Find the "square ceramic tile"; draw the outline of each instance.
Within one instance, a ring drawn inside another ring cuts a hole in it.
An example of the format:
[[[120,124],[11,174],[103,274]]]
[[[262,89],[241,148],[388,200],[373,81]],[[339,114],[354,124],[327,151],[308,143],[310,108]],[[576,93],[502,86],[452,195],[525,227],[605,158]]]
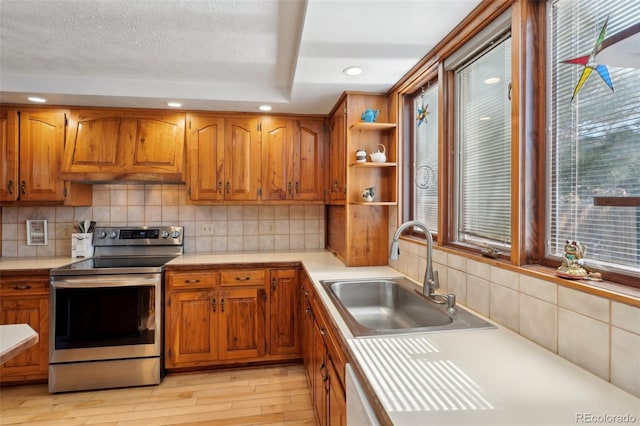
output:
[[[289,218],[290,206],[288,205],[278,205],[274,206],[274,219],[277,220],[288,220]]]
[[[259,206],[256,206],[248,205],[243,207],[243,216],[242,216],[245,221],[249,220],[253,220],[257,221],[259,218]]]
[[[275,220],[275,234],[278,235],[286,235],[288,239],[288,237],[290,230],[289,226],[291,221],[287,220]]]
[[[303,220],[305,219],[305,206],[303,205],[291,205],[290,208],[290,219]]]
[[[441,250],[435,249],[434,247],[433,252],[433,262],[436,262],[442,264],[447,265],[447,253]]]
[[[127,212],[128,214],[128,209],[126,205],[121,206],[115,205],[110,206],[110,216],[112,219],[111,223],[115,223],[118,222],[126,224],[128,223],[128,219]],[[176,211],[176,220],[177,218],[177,209]]]
[[[519,294],[517,291],[501,285],[490,283],[490,306],[489,317],[495,321],[514,331],[518,332],[519,328]]]
[[[161,185],[149,185],[145,187],[145,206],[157,206],[162,205],[162,194]]]
[[[244,236],[243,239],[243,250],[246,251],[252,251],[259,250],[259,241],[257,235],[253,236]]]
[[[248,236],[255,236],[259,235],[259,222],[256,220],[245,220],[243,224],[243,235]]]
[[[174,224],[179,222],[179,210],[177,205],[164,205],[161,207],[162,217],[162,222],[167,225]],[[112,217],[118,217],[113,215],[112,211]]]
[[[263,206],[259,206],[259,220],[263,221],[264,220],[268,220],[273,221],[275,218],[275,206],[271,205],[261,205]]]
[[[304,215],[305,219],[320,219],[324,218],[324,206],[320,205],[305,205],[304,208]]]
[[[631,333],[612,326],[611,333],[611,382],[615,385],[627,391],[640,398],[640,335]]]
[[[460,256],[450,253],[448,253],[447,258],[447,265],[451,268],[453,268],[461,271],[466,272],[466,258],[462,256]]]
[[[2,248],[2,257],[17,257],[18,255],[18,247],[17,240],[9,241],[4,241],[3,239]]]
[[[258,237],[259,241],[259,250],[274,250],[275,248],[275,240],[274,235],[261,235]]]
[[[306,233],[305,232],[305,221],[303,220],[291,220],[290,223],[290,234],[294,235],[298,235]]]
[[[196,216],[196,210],[195,206],[187,205],[179,205],[178,208],[179,216],[179,220],[180,222],[185,221],[194,221]]]
[[[289,240],[289,244],[290,250],[304,250],[305,248],[305,239],[303,235],[290,235]]]
[[[579,291],[562,286],[559,286],[558,291],[558,302],[559,306],[604,322],[609,322],[610,318],[610,300]]]
[[[243,246],[244,236],[235,235],[233,236],[228,236],[227,239],[227,249],[230,251],[241,251],[243,250]]]
[[[212,228],[213,234],[211,234],[215,237],[219,237],[223,236],[226,237],[228,233],[228,222],[226,221],[216,221],[212,222]]]
[[[243,206],[227,206],[227,216],[228,220],[242,220],[244,217],[244,210]]]
[[[558,354],[604,379],[609,381],[610,344],[610,336],[608,324],[566,309],[560,308],[558,312]]]
[[[227,237],[225,236],[213,236],[212,239],[212,251],[215,252],[223,252],[227,251]]]
[[[557,338],[558,334],[557,327],[557,306],[553,304],[541,300],[521,293],[520,296],[519,316],[520,314],[519,331],[521,335],[548,349],[553,352],[557,352]]]
[[[273,220],[260,220],[259,223],[259,234],[262,235],[275,235],[275,221]]]
[[[617,302],[612,302],[612,319],[611,323],[613,326],[618,327],[633,333],[640,335],[640,308]]]
[[[16,207],[3,207],[1,212],[2,218],[2,223],[13,223],[13,224],[17,223],[18,215],[18,208]]]
[[[490,266],[490,282],[498,284],[505,286],[514,290],[518,290],[519,286],[519,277],[517,273],[513,271],[508,270],[494,266]]]
[[[211,252],[212,250],[212,238],[209,236],[201,236],[199,237],[195,237],[195,251],[198,252]]]
[[[289,250],[290,247],[289,242],[289,238],[290,240],[288,233],[286,234],[278,234],[274,236],[274,246],[275,250]]]
[[[55,221],[58,222],[73,222],[74,210],[72,207],[64,207],[60,206],[62,207],[56,207],[55,210]]]
[[[467,274],[486,280],[490,280],[490,265],[486,263],[481,262],[467,259],[466,266],[466,270]]]
[[[145,196],[145,192],[142,186],[137,186],[134,188],[130,187],[126,192],[127,196],[127,205],[132,206],[144,206]]]
[[[212,206],[194,206],[195,210],[195,220],[198,221],[204,222],[208,222],[212,220]],[[221,220],[226,220],[226,213],[224,219],[219,219]],[[225,211],[226,212],[226,208]]]
[[[244,221],[240,220],[234,221],[236,220],[232,220],[227,222],[227,232],[229,236],[240,236],[244,234]]]
[[[18,233],[19,225],[17,224],[12,223],[10,224],[3,224],[2,227],[2,239],[3,243],[6,241],[17,241],[18,239]],[[25,234],[26,236],[26,232],[25,230]]]
[[[489,281],[472,275],[467,274],[466,293],[466,298],[465,305],[487,317],[489,316],[490,308],[489,299],[490,301],[490,285]]]
[[[131,224],[143,225],[145,221],[145,206],[127,206],[127,221]]]
[[[323,241],[323,235],[321,234],[305,234],[304,239],[304,248],[307,249],[319,249],[323,247],[324,246]]]
[[[558,285],[554,283],[522,274],[519,276],[520,292],[546,301],[555,304],[557,303],[557,299]]]
[[[464,272],[454,268],[448,267],[448,287],[447,292],[452,293],[456,295],[457,302],[462,304],[466,304],[466,296],[467,276]]]
[[[126,206],[128,203],[128,191],[125,189],[111,189],[110,194],[110,206]]]
[[[162,200],[162,206],[175,206],[179,205],[179,193],[178,188],[173,187],[168,185],[163,185],[161,194]],[[113,191],[112,194],[113,197]]]

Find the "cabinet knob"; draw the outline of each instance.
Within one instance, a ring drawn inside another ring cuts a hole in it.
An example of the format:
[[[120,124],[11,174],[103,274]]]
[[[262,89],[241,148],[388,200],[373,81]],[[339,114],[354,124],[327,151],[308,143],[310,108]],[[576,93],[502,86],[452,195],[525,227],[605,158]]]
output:
[[[217,189],[218,193],[222,194],[222,189],[223,185],[221,181],[219,181],[217,185]]]
[[[300,192],[300,183],[299,181],[295,183],[295,192],[298,193]]]
[[[212,310],[215,314],[216,310],[216,298],[212,298],[211,301]]]
[[[24,181],[22,181],[21,186],[21,192],[24,196],[26,193],[26,182]]]
[[[14,185],[12,180],[9,180],[7,187],[8,192],[9,194],[13,194],[13,185]]]
[[[277,280],[276,278],[272,278],[271,285],[273,290],[275,291],[277,286]]]
[[[230,192],[230,183],[228,180],[226,183],[226,193],[229,194]]]
[[[221,299],[221,312],[224,313],[224,303],[225,303],[224,299],[225,298]]]
[[[292,194],[293,190],[293,187],[291,182],[288,182],[288,193],[291,194]]]

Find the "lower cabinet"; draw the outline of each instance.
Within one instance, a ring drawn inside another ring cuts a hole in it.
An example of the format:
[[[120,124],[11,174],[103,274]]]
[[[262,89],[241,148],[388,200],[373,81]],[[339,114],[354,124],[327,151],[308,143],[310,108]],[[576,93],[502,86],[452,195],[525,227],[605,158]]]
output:
[[[318,422],[321,426],[327,425],[332,426],[346,425],[346,400],[344,375],[346,362],[346,357],[337,340],[336,333],[332,328],[322,307],[316,299],[312,283],[305,276],[301,285],[302,295],[302,335],[303,357],[308,380],[312,391],[312,402]]]
[[[49,317],[49,277],[48,272],[46,275],[6,277],[0,278],[0,324],[13,324],[26,323],[38,333],[39,339],[38,343],[0,366],[0,383],[47,380],[48,374]]]
[[[298,269],[251,268],[249,264],[247,268],[226,268],[214,267],[189,271],[185,270],[170,270],[166,272],[165,317],[165,367],[169,369],[201,367],[241,362],[251,362],[275,360],[300,359],[301,353],[298,313],[299,299]]]

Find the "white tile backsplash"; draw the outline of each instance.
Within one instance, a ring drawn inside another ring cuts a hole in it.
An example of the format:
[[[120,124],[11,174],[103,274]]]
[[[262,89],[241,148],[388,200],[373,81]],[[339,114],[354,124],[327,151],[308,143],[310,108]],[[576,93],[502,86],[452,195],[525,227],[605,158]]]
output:
[[[635,395],[640,395],[640,335],[636,334],[615,327],[611,327],[611,382],[617,386]]]
[[[563,307],[601,321],[605,322],[609,322],[610,318],[610,303],[608,299],[582,292],[569,288],[560,286],[558,290],[558,302],[559,306]]]
[[[188,203],[185,185],[159,184],[112,185],[106,184],[93,185],[93,205],[78,207],[2,207],[2,257],[33,256],[66,256],[71,254],[70,236],[65,237],[66,228],[80,220],[91,219],[104,226],[140,226],[181,225],[185,227],[185,238],[184,249],[186,253],[227,251],[320,249],[325,247],[325,221],[323,205],[224,205],[202,206]],[[26,241],[25,221],[36,216],[47,219],[50,233],[48,246],[27,246]],[[201,235],[202,224],[212,224],[213,235]]]

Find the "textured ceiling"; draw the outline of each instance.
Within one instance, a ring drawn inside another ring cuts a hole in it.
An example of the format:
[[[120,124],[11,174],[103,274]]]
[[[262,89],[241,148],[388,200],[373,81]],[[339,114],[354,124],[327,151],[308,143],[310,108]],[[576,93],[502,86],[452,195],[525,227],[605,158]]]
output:
[[[50,104],[166,108],[166,101],[178,100],[188,109],[254,111],[262,103],[272,104],[275,112],[328,113],[343,90],[385,91],[397,81],[478,4],[479,0],[106,0],[0,0],[0,101],[4,103],[25,103],[26,95],[46,96]],[[341,70],[350,65],[361,65],[366,72],[358,77],[346,77]]]

